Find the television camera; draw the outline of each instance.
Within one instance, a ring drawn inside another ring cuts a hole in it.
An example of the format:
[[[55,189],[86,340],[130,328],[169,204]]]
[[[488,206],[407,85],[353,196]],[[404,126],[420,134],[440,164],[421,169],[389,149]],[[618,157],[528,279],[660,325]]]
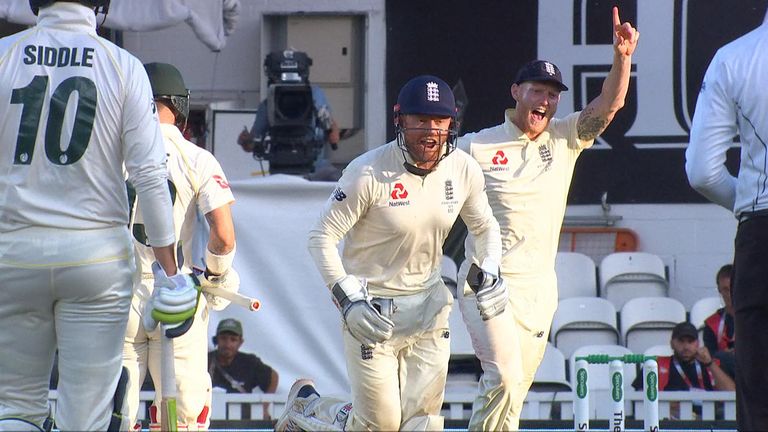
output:
[[[319,111],[315,106],[312,87],[309,82],[309,70],[313,60],[304,52],[289,50],[273,52],[267,55],[264,62],[264,69],[268,79],[268,89],[266,105],[268,125],[267,133],[255,142],[253,152],[254,158],[269,161],[271,173],[305,174],[313,171],[315,162],[326,140],[327,131],[331,128],[332,117],[325,107]]]

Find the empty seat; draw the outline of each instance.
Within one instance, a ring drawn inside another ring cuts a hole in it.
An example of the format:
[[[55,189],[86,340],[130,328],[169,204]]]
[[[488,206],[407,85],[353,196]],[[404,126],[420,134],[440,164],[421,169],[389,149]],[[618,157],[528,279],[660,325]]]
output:
[[[584,254],[576,252],[558,252],[556,256],[555,267],[558,283],[558,294],[560,299],[575,297],[588,297],[597,295],[597,287],[596,266],[594,261],[588,256]]]
[[[673,352],[670,343],[664,344],[654,345],[646,349],[643,354],[647,356],[673,356]]]
[[[711,297],[707,297],[700,299],[693,304],[690,311],[690,321],[698,330],[702,330],[706,319],[719,309],[723,307],[722,299],[718,296],[713,296]]]
[[[551,334],[551,341],[567,358],[579,347],[586,345],[620,344],[620,335],[617,324],[617,313],[612,303],[605,299],[597,297],[575,297],[561,300],[558,304],[558,308],[553,318]]]
[[[661,258],[654,254],[639,252],[618,252],[606,256],[601,262],[599,267],[600,289],[600,295],[613,303],[617,310],[621,309],[627,300],[638,297],[668,296],[668,283],[666,279],[665,267]]]
[[[635,353],[642,353],[646,349],[654,345],[669,344],[673,327],[677,324],[686,320],[686,313],[684,305],[678,300],[667,297],[641,297],[628,300],[620,311],[620,326],[622,338],[624,345]]]
[[[565,357],[562,352],[550,343],[547,343],[546,349],[541,363],[535,374],[531,390],[536,391],[548,392],[555,391],[571,391],[571,387],[566,378],[566,364]]]
[[[449,366],[447,379],[455,389],[459,387],[473,389],[476,387],[478,379],[482,371],[477,360],[471,343],[471,339],[465,324],[459,307],[458,302],[454,302],[452,309],[449,315],[450,342],[451,352],[449,360]]]
[[[443,255],[441,261],[441,276],[443,281],[448,288],[452,293],[455,299],[457,295],[457,278],[458,268],[454,260],[450,257],[446,255]],[[456,304],[455,307],[459,307]]]
[[[590,418],[595,419],[611,419],[613,416],[609,393],[611,386],[608,364],[589,364],[588,369],[588,383],[590,394],[589,402]],[[577,349],[569,358],[569,378],[572,388],[576,389],[575,378],[575,358],[592,354],[605,354],[613,356],[621,356],[633,353],[627,348],[620,345],[586,345]],[[627,362],[624,366],[624,391],[631,391],[631,385],[637,374],[636,365]]]

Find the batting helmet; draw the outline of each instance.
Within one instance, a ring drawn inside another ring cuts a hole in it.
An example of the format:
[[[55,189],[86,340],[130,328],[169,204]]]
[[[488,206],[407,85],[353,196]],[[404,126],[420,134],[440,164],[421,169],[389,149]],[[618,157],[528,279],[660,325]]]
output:
[[[425,115],[451,118],[446,145],[446,150],[437,162],[443,159],[455,150],[458,133],[457,112],[454,95],[452,90],[445,81],[437,77],[429,75],[422,75],[408,81],[401,89],[398,96],[397,103],[394,107],[396,136],[398,145],[403,152],[409,152],[404,135],[405,129],[400,118],[401,115]],[[429,172],[412,166],[406,162],[406,169],[419,175],[424,175]]]
[[[170,106],[176,111],[176,124],[181,127],[185,124],[189,114],[189,91],[186,87],[181,74],[175,66],[165,63],[149,63],[144,65],[152,88],[153,96],[156,100],[165,100],[170,102]]]
[[[77,0],[76,2],[80,3],[91,8],[95,8],[96,13],[100,12],[104,14],[107,14],[109,8],[110,0]],[[61,0],[29,0],[30,7],[34,15],[38,15],[39,9]]]

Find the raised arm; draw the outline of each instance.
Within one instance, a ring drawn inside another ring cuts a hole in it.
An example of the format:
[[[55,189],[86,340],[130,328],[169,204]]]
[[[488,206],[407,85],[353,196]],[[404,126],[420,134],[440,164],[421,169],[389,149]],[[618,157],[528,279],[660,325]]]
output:
[[[587,105],[580,115],[577,126],[579,139],[587,141],[594,139],[604,131],[613,119],[615,115],[624,105],[629,83],[633,53],[636,49],[640,34],[629,22],[621,23],[618,8],[613,7],[614,49],[613,63],[610,71],[603,84],[601,93]]]

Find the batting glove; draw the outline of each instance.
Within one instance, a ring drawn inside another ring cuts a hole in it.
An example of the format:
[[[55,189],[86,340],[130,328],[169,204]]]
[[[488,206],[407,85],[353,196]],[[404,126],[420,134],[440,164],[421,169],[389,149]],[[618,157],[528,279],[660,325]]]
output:
[[[208,271],[197,276],[208,304],[213,310],[220,311],[226,308],[231,302],[225,299],[206,292],[206,288],[213,288],[222,289],[234,293],[239,292],[240,281],[239,274],[231,267],[227,271],[220,275],[216,275],[212,274]]]
[[[155,329],[158,322],[165,324],[167,328],[187,328],[192,323],[188,320],[193,319],[197,306],[200,293],[200,284],[194,276],[180,273],[169,277],[158,263],[154,262],[152,266],[154,278],[154,288],[152,296],[145,306],[143,325],[149,332]],[[170,336],[176,337],[182,334],[165,332]]]
[[[493,259],[486,258],[479,268],[474,262],[468,271],[467,282],[471,289],[476,293],[477,307],[480,312],[482,319],[486,321],[500,314],[504,311],[509,298],[508,290],[504,281],[499,275],[499,267]]]
[[[334,301],[342,315],[346,326],[354,338],[367,347],[373,347],[377,343],[381,343],[391,338],[395,324],[389,319],[385,317],[371,304],[365,283],[353,276],[348,275],[335,284],[332,289]]]

